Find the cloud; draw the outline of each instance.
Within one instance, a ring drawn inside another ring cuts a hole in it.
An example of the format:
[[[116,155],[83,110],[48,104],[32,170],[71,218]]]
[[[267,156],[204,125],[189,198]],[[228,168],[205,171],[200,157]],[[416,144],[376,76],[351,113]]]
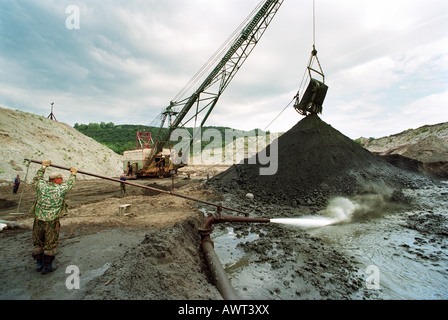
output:
[[[406,126],[409,125],[414,128],[424,125],[428,123],[432,124],[444,122],[448,119],[448,89],[447,91],[423,97],[407,105],[399,107],[402,114],[402,118],[407,120],[403,121],[402,122],[400,130],[407,130]],[[425,117],[421,117],[423,113]]]
[[[54,102],[57,119],[71,124],[95,122],[134,123],[149,124],[160,113],[223,42],[261,1],[257,0],[167,0],[97,1],[75,0],[21,1],[3,0],[0,4],[1,25],[0,40],[0,105],[45,115],[50,112],[50,102]],[[416,1],[354,0],[316,0],[316,42],[319,56],[330,88],[324,106],[323,119],[352,137],[384,135],[396,128],[386,119],[402,119],[407,106],[413,108],[426,100],[440,106],[436,99],[443,101],[447,77],[448,44],[445,32],[448,5],[445,0]],[[220,99],[207,124],[229,126],[243,129],[264,128],[289,104],[297,91],[312,48],[312,2],[285,1],[260,42]],[[286,131],[302,118],[290,107],[268,129],[272,131]],[[70,4],[80,8],[80,30],[67,30],[65,23],[68,16],[65,10]],[[421,116],[422,122],[434,120],[426,114]],[[409,125],[417,123],[409,117]]]

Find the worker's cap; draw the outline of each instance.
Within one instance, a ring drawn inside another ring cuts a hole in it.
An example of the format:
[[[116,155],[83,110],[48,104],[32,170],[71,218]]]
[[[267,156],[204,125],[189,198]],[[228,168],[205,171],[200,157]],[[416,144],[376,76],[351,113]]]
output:
[[[60,172],[54,172],[50,174],[49,179],[52,180],[59,178],[61,178],[62,180],[63,176]]]

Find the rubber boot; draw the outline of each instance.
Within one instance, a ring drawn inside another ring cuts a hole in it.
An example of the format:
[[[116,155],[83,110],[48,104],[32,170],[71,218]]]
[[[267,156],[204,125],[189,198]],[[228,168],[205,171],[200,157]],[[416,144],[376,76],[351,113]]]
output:
[[[34,252],[32,255],[35,260],[36,260],[37,266],[36,270],[37,272],[41,272],[43,269],[43,253],[35,254]]]
[[[57,267],[52,265],[53,259],[54,261],[55,256],[54,256],[43,254],[43,268],[41,273],[44,274],[44,275],[49,273],[52,272],[57,269]]]

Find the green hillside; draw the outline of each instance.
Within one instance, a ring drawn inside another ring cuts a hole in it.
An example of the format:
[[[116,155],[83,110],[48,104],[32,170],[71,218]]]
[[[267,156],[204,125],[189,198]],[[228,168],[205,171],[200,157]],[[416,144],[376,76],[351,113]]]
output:
[[[154,140],[160,128],[141,125],[116,125],[111,122],[108,123],[102,122],[101,123],[75,124],[74,128],[83,134],[106,146],[119,154],[123,154],[124,151],[136,149],[137,145],[136,137],[137,131],[143,131],[150,132]],[[215,129],[221,132],[222,140],[222,147],[225,143],[225,134],[226,130],[232,130],[235,139],[242,137],[249,137],[262,134],[263,130],[258,129],[247,131],[238,130],[227,127],[202,127],[203,132],[208,129]],[[210,144],[208,141],[202,143],[202,148]],[[191,128],[185,128],[190,132],[190,136],[194,130]]]

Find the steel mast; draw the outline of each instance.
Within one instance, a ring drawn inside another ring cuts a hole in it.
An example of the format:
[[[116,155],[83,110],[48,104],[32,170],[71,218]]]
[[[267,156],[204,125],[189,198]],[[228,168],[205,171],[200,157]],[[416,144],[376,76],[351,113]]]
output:
[[[151,152],[147,159],[143,170],[148,167],[155,159],[157,154],[161,152],[164,146],[169,140],[172,132],[176,129],[183,126],[190,121],[197,118],[200,113],[204,114],[199,127],[202,127],[212,111],[221,95],[261,38],[280,7],[284,0],[267,0],[261,5],[259,5],[260,8],[253,17],[246,25],[227,51],[211,72],[194,92],[193,94],[182,100],[178,101],[171,101],[169,105],[164,112],[170,113],[172,122],[168,124],[168,130],[164,131],[160,128]],[[197,107],[192,117],[186,118],[187,114],[191,110],[193,106]],[[173,113],[170,111],[177,107],[183,108],[179,112]]]

